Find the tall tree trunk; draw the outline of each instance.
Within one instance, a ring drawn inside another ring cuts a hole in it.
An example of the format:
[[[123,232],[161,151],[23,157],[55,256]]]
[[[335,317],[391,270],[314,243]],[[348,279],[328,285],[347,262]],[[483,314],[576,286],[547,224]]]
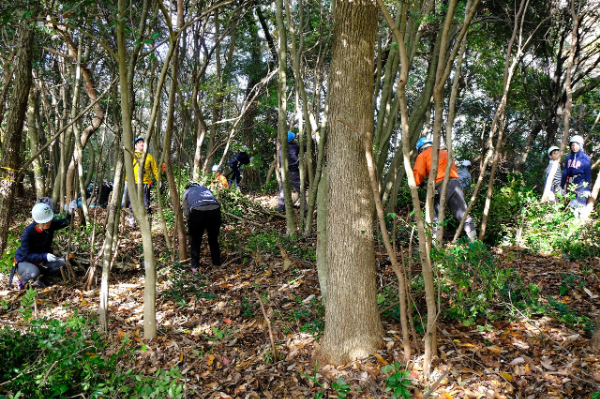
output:
[[[169,186],[169,191],[171,194],[171,200],[175,216],[175,222],[179,244],[178,249],[179,259],[183,260],[187,258],[187,242],[185,233],[185,229],[182,211],[180,205],[179,192],[177,183],[173,174],[173,169],[171,153],[172,144],[171,140],[174,121],[174,110],[177,85],[178,85],[178,70],[179,66],[178,57],[178,41],[175,38],[174,49],[171,71],[171,85],[170,89],[164,145],[164,161],[166,165],[166,173]],[[177,23],[178,30],[183,26],[183,0],[178,0]]]
[[[327,248],[327,297],[325,315],[325,330],[319,355],[326,363],[339,364],[374,354],[382,342],[382,329],[376,298],[377,294],[373,234],[373,196],[368,188],[370,183],[365,156],[365,134],[348,126],[372,129],[373,109],[372,104],[375,36],[377,25],[377,8],[374,2],[367,0],[352,1],[336,0],[335,5],[331,71],[329,81],[329,116],[328,155]]]
[[[37,91],[31,89],[27,113],[27,123],[31,154],[37,153],[39,148],[39,132],[37,128],[37,115],[39,110],[37,98]],[[43,172],[43,158],[37,156],[32,163],[36,198],[45,197],[45,188]]]
[[[12,220],[12,211],[17,183],[17,177],[20,160],[20,150],[23,126],[26,115],[29,93],[32,82],[32,60],[34,32],[29,26],[24,24],[20,28],[14,71],[13,93],[10,100],[11,108],[7,119],[6,132],[3,139],[0,163],[0,214],[4,215],[0,220],[0,253],[5,252],[8,230]]]
[[[118,0],[119,11],[116,34],[118,50],[117,60],[120,80],[120,99],[123,134],[125,165],[127,179],[130,183],[131,187],[130,199],[134,215],[140,226],[143,247],[145,276],[144,303],[144,338],[149,339],[155,338],[157,333],[156,318],[156,264],[149,220],[141,195],[142,185],[138,186],[138,195],[136,195],[133,182],[135,181],[133,167],[133,138],[131,100],[129,85],[129,78],[128,63],[133,61],[128,59],[125,40],[125,29],[126,15],[128,10],[125,0]]]
[[[121,208],[121,200],[124,188],[124,169],[123,154],[120,150],[121,144],[118,121],[115,121],[115,126],[118,137],[115,137],[114,149],[116,157],[116,164],[113,178],[114,188],[108,207],[108,213],[106,226],[105,237],[102,249],[102,271],[99,308],[98,312],[100,328],[104,333],[108,332],[109,285],[110,270],[112,265],[114,243],[118,240],[118,234],[119,230],[114,227],[119,223]]]
[[[424,373],[429,376],[432,358],[437,353],[437,346],[435,336],[435,329],[437,318],[437,308],[435,298],[435,289],[433,275],[433,271],[425,228],[416,183],[410,158],[410,153],[412,144],[409,124],[406,91],[406,84],[408,80],[408,56],[404,36],[400,30],[396,27],[385,5],[382,0],[376,0],[387,22],[392,29],[399,45],[399,52],[401,69],[398,80],[398,94],[400,105],[402,134],[404,139],[402,141],[403,162],[410,190],[417,227],[419,243],[419,251],[425,288],[427,309],[427,330],[424,335],[425,352],[424,357]],[[404,16],[401,28],[407,23]]]
[[[283,20],[283,0],[276,0],[276,18],[279,35],[278,57],[279,61],[278,80],[278,135],[280,142],[280,148],[278,153],[281,154],[280,159],[280,165],[281,184],[283,184],[285,205],[287,232],[286,230],[287,235],[294,235],[296,231],[295,219],[294,215],[288,166],[289,160],[288,156],[287,113],[286,83],[287,61],[287,37]]]

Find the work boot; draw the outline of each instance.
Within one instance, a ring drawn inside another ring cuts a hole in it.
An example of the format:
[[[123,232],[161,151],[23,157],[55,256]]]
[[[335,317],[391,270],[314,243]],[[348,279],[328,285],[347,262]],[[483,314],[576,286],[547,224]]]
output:
[[[477,239],[477,234],[475,230],[472,230],[467,233],[469,239],[471,243],[475,242]]]

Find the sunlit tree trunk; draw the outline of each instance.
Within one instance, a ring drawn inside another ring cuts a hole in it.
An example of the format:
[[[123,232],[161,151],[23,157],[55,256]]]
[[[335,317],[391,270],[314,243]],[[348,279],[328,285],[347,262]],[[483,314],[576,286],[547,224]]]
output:
[[[374,2],[367,0],[354,1],[339,0],[335,2],[332,59],[329,80],[329,122],[328,147],[327,254],[327,297],[325,315],[325,331],[318,356],[327,363],[340,364],[374,354],[382,342],[382,327],[376,300],[377,292],[374,256],[373,225],[373,196],[369,188],[369,179],[365,156],[365,133],[355,128],[372,129],[373,108],[372,104],[375,36],[377,25],[377,8]]]

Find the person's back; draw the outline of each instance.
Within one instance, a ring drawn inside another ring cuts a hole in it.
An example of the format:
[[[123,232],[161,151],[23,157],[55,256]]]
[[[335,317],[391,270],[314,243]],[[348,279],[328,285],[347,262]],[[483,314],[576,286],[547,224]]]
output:
[[[417,186],[420,186],[426,178],[428,178],[431,169],[432,155],[432,147],[430,146],[421,151],[417,157],[413,170]],[[448,152],[445,150],[440,150],[438,158],[438,167],[436,179],[436,184],[440,182],[444,179],[446,166],[448,161]],[[459,177],[456,165],[452,163],[450,174],[450,178],[458,179]]]
[[[183,195],[182,204],[184,215],[188,222],[188,226],[190,250],[190,265],[193,272],[199,267],[200,247],[201,241],[205,230],[207,233],[213,267],[221,265],[220,256],[220,250],[218,239],[221,221],[221,212],[219,203],[211,191],[207,188],[195,183],[189,183]]]

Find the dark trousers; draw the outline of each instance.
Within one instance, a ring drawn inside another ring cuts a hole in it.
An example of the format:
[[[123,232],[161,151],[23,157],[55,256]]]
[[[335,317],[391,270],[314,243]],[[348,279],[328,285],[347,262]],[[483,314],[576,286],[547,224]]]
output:
[[[231,166],[233,171],[233,177],[235,181],[237,186],[239,187],[241,180],[241,175],[240,170],[238,166]]]
[[[289,170],[289,179],[292,186],[300,196],[301,191],[300,190],[300,175],[299,171],[295,171]],[[281,211],[285,209],[285,203],[283,185],[281,185],[277,207],[277,210]]]
[[[191,268],[198,268],[199,264],[200,249],[205,229],[208,235],[208,240],[211,256],[213,266],[217,266],[221,265],[220,256],[220,250],[218,238],[221,222],[221,212],[219,208],[212,210],[191,210],[188,222],[188,227],[190,247]]]
[[[143,187],[143,194],[144,204],[148,214],[152,213],[151,212],[150,203],[151,205],[150,199],[151,191],[150,189],[151,185],[145,184],[141,187]],[[129,207],[130,211],[132,211],[132,206],[130,201],[129,201],[129,197],[127,197],[127,201],[129,202]],[[137,185],[133,185],[134,189],[130,190],[135,194],[135,193],[137,189]],[[129,196],[129,191],[128,194]]]
[[[462,189],[458,180],[456,179],[449,179],[446,196],[446,207],[450,210],[457,221],[460,222],[466,212],[467,207]],[[441,189],[441,183],[440,187],[436,190],[436,194],[434,200],[434,223],[438,221],[439,206]],[[471,216],[467,215],[464,226],[464,229],[467,234],[470,232],[475,230],[473,220]]]

